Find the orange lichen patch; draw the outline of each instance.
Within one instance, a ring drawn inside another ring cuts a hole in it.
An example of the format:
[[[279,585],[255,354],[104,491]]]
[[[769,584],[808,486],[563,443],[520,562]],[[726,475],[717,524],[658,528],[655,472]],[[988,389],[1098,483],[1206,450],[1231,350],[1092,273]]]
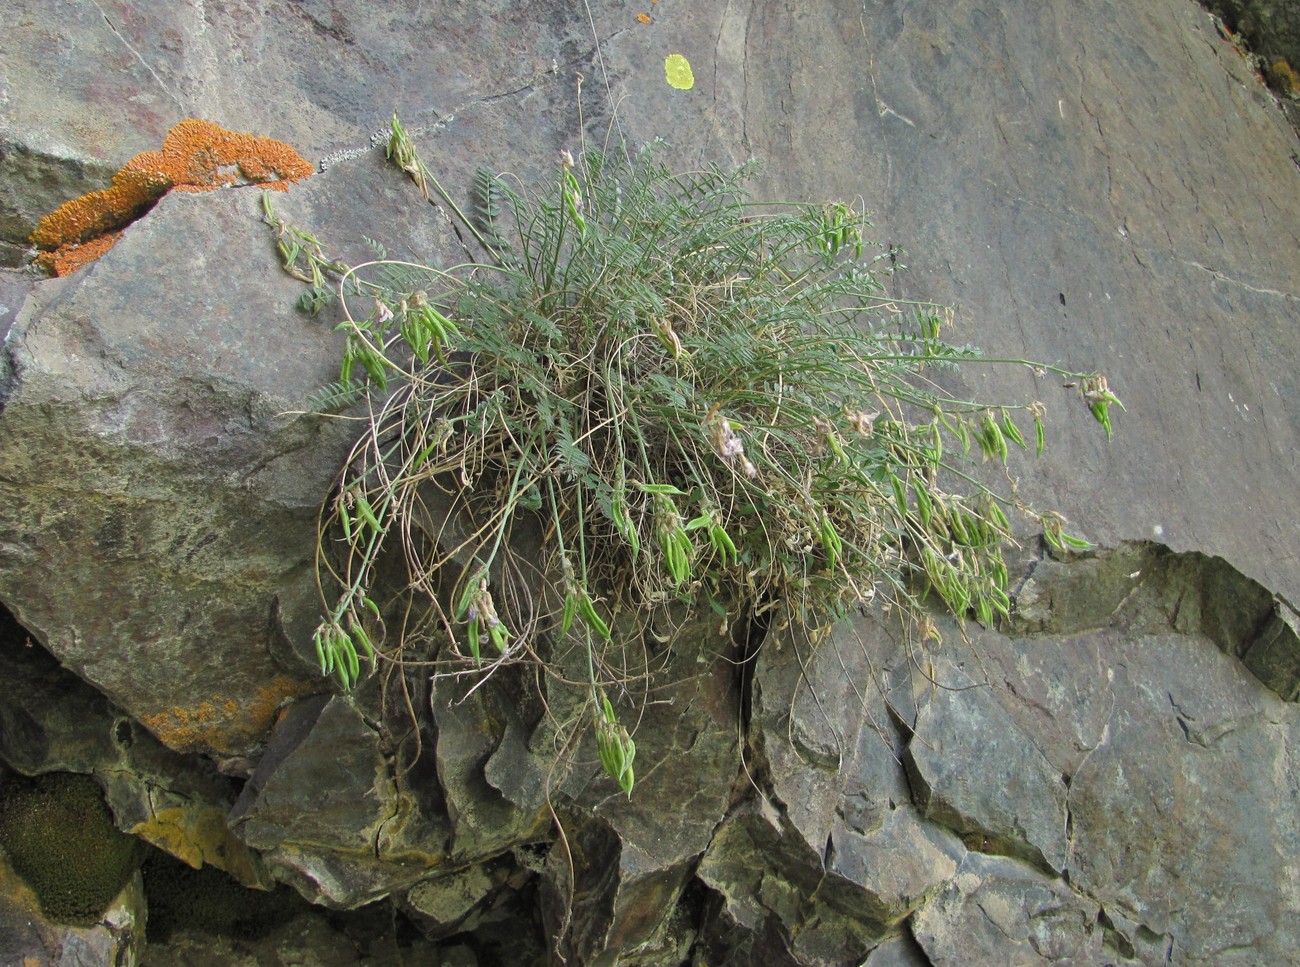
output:
[[[228,698],[202,702],[190,708],[174,707],[139,717],[143,724],[171,749],[184,752],[212,750],[224,754],[236,754],[263,737],[274,723],[279,709],[289,701],[313,691],[311,685],[280,675],[244,705]]]
[[[130,168],[138,156],[115,176],[109,188],[87,194],[66,203],[40,220],[30,240],[40,248],[51,249],[78,244],[120,228],[139,216],[170,188],[171,184],[160,172],[145,172]]]
[[[69,243],[49,252],[44,252],[36,257],[35,263],[49,274],[55,276],[67,275],[84,265],[97,259],[108,251],[122,235],[122,231],[115,231],[100,236],[84,243]]]
[[[268,731],[278,720],[281,712],[290,701],[311,693],[314,689],[307,683],[281,675],[275,678],[268,686],[260,690],[248,706],[247,713],[251,722],[255,723],[255,729],[258,734]]]
[[[39,221],[30,241],[48,251],[37,258],[38,264],[57,275],[63,275],[105,253],[112,242],[88,257],[73,258],[70,249],[117,231],[147,211],[169,190],[202,191],[238,184],[258,184],[269,189],[286,190],[288,185],[311,175],[314,168],[292,148],[280,141],[229,131],[205,120],[190,118],[171,128],[160,150],[144,152],[134,157],[115,175],[109,187],[69,201]]]

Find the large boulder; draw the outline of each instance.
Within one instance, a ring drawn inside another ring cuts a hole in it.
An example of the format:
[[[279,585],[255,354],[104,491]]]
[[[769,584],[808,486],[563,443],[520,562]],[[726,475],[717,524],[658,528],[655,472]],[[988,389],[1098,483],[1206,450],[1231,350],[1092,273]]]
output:
[[[8,482],[2,570],[10,609],[63,664],[94,684],[172,748],[240,755],[260,740],[282,706],[316,688],[292,650],[314,610],[310,556],[317,508],[349,444],[337,426],[289,414],[334,373],[329,330],[292,313],[292,291],[265,256],[268,237],[257,219],[255,194],[234,191],[209,201],[189,194],[169,197],[102,260],[79,274],[40,285],[16,318],[6,345],[13,378],[0,425],[0,463]],[[262,263],[261,298],[236,297],[230,284],[251,263]],[[174,245],[188,253],[174,270],[160,265],[163,248]],[[279,359],[276,349],[297,328],[293,366]],[[177,273],[205,281],[196,289],[181,283]]]
[[[1198,5],[962,0],[875,5],[647,6],[648,24],[623,3],[427,4],[406,12],[343,0],[287,8],[256,22],[230,6],[85,8],[24,0],[0,39],[6,112],[0,124],[0,232],[11,264],[40,214],[103,181],[187,115],[287,141],[324,169],[274,201],[278,211],[346,259],[366,257],[363,233],[397,254],[449,264],[465,255],[445,216],[426,205],[371,141],[395,108],[450,191],[464,198],[478,163],[528,176],[551,169],[559,148],[669,137],[671,165],[763,159],[762,196],[863,199],[883,240],[907,249],[890,295],[955,303],[959,333],[999,358],[1029,357],[1104,371],[1128,407],[1109,446],[1070,387],[1015,365],[943,376],[953,391],[1047,403],[1048,456],[1020,468],[1023,499],[1061,512],[1104,549],[1075,559],[1044,555],[1029,530],[1014,572],[1016,615],[999,630],[939,623],[927,636],[878,611],[823,635],[775,619],[733,639],[708,621],[680,624],[638,731],[638,786],[630,803],[601,780],[590,740],[571,731],[583,695],[507,674],[467,697],[463,683],[407,675],[409,703],[382,705],[376,684],[339,696],[315,671],[309,638],[321,608],[312,572],[318,514],[356,429],[297,412],[338,370],[337,316],[294,311],[301,286],[280,271],[255,188],[166,197],[101,260],[60,281],[1,278],[0,599],[81,687],[7,654],[0,751],[16,770],[97,772],[118,824],[194,863],[219,863],[253,886],[283,880],[317,903],[348,910],[385,898],[430,937],[466,937],[504,963],[560,952],[572,963],[836,963],[1285,962],[1296,946],[1294,774],[1300,570],[1286,523],[1297,516],[1291,457],[1300,433],[1294,320],[1300,289],[1296,134]],[[697,82],[684,92],[664,82],[664,56],[688,56]],[[64,740],[84,707],[85,733]]]

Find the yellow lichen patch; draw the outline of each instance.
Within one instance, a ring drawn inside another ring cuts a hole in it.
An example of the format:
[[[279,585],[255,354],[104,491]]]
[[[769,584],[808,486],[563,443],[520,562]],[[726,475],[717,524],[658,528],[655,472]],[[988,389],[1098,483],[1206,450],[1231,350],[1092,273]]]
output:
[[[682,90],[690,90],[694,84],[694,76],[688,60],[683,55],[675,53],[667,56],[665,60],[665,70],[667,82],[674,88]]]
[[[196,869],[209,865],[222,869],[245,886],[267,888],[271,882],[261,864],[247,846],[231,833],[226,822],[226,810],[214,806],[195,803],[156,809],[149,820],[134,826],[129,832],[158,847]]]
[[[170,130],[161,149],[136,155],[115,175],[109,187],[69,201],[39,221],[30,241],[47,251],[36,259],[39,265],[56,275],[63,275],[104,254],[113,242],[88,251],[85,243],[110,235],[140,216],[170,190],[201,191],[237,184],[256,184],[276,190],[286,190],[289,184],[310,176],[314,168],[292,148],[281,141],[230,131],[202,119],[185,119]]]
[[[140,716],[140,720],[168,747],[181,752],[210,750],[226,754],[237,754],[250,744],[261,739],[274,723],[279,709],[293,699],[309,693],[312,689],[309,685],[281,675],[256,693],[253,699],[243,706],[232,699],[213,699],[188,708],[175,707]]]

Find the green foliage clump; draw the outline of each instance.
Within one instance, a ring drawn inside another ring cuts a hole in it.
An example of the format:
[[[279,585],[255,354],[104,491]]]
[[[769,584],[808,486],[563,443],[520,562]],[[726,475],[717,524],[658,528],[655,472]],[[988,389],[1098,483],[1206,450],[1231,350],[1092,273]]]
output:
[[[0,845],[14,870],[34,891],[45,915],[55,922],[89,926],[98,922],[131,878],[138,863],[137,840],[116,828],[97,782],[91,776],[69,773],[48,773],[29,779],[13,777],[0,784]]]
[[[419,158],[395,117],[388,154],[430,200],[438,198],[481,245],[489,261],[445,270],[382,258],[346,268],[326,258],[315,238],[276,220],[287,269],[314,283],[302,304],[313,311],[339,298],[346,342],[339,383],[329,388],[330,404],[368,399],[368,426],[346,465],[321,538],[328,613],[315,638],[320,665],[348,687],[359,678],[362,658],[400,660],[407,641],[442,636],[460,662],[486,672],[506,661],[542,660],[534,643],[539,630],[584,636],[593,722],[605,771],[630,793],[635,747],[606,693],[621,680],[610,654],[616,619],[667,601],[712,608],[726,620],[745,619],[778,603],[812,626],[827,624],[880,593],[915,610],[931,590],[954,612],[990,624],[1010,607],[1002,548],[1012,535],[1008,513],[1029,510],[989,489],[970,468],[975,455],[1004,465],[1014,450],[1044,449],[1043,407],[954,399],[928,380],[928,374],[972,362],[1032,365],[1024,360],[988,360],[943,338],[952,314],[941,306],[888,299],[879,278],[898,253],[868,244],[866,216],[847,205],[757,205],[744,190],[755,166],[674,173],[658,159],[659,144],[634,153],[562,155],[551,182],[531,189],[488,171],[479,173],[474,218],[463,215]],[[382,550],[402,548],[409,599],[406,628],[386,647],[373,589]],[[1070,377],[1109,436],[1112,395],[1102,376],[1036,367]],[[525,522],[542,535],[541,558],[522,559],[511,536]],[[433,518],[430,488],[441,489],[466,525]],[[1060,546],[1085,546],[1047,515],[1047,536]]]

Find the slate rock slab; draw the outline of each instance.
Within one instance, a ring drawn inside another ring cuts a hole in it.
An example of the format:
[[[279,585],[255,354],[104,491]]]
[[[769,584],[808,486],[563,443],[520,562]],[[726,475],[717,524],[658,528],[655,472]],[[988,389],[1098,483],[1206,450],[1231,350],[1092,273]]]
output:
[[[1016,967],[1046,964],[1100,964],[1107,961],[1103,953],[1104,933],[1097,922],[1098,905],[1073,892],[1065,884],[1006,858],[971,855],[956,876],[918,915],[912,930],[932,966],[949,967],[980,963],[1002,963]]]
[[[1296,946],[1300,899],[1286,886],[1299,872],[1300,819],[1292,805],[1300,800],[1295,754],[1300,715],[1295,704],[1284,704],[1220,652],[1197,646],[1194,637],[1131,638],[1113,650],[1115,709],[1102,742],[1079,767],[1070,785],[1072,884],[1158,936],[1168,936],[1180,963],[1210,965],[1287,960]],[[1184,899],[1192,889],[1203,897],[1192,907]]]
[[[1287,959],[1299,905],[1288,884],[1297,876],[1294,759],[1297,706],[1284,700],[1220,645],[1223,629],[1247,626],[1270,613],[1247,579],[1200,555],[1160,555],[1129,575],[1132,585],[1112,614],[1110,627],[1083,632],[1067,620],[1063,633],[1019,639],[972,630],[970,645],[947,633],[943,650],[951,663],[983,673],[979,687],[951,693],[944,688],[966,681],[949,671],[917,720],[935,716],[940,733],[981,737],[991,744],[952,758],[955,789],[978,784],[1004,763],[997,746],[1019,734],[1064,782],[1065,849],[1059,869],[1073,891],[1099,904],[1116,953],[1150,963],[1172,955],[1179,963],[1208,964]],[[1115,593],[1106,569],[1146,555],[1151,548],[1126,547],[1056,568],[1036,570],[1035,601],[1076,602],[1090,585],[1101,602]],[[965,839],[972,851],[1024,856],[996,835]],[[921,727],[908,747],[909,757],[930,757],[932,744]],[[1007,815],[988,825],[1005,835],[1020,828]],[[972,720],[982,715],[1005,724],[987,727]],[[1187,906],[1189,891],[1201,899]],[[1022,792],[1015,802],[1033,804]]]
[[[293,546],[300,560],[316,502],[332,475],[327,454],[339,452],[338,433],[281,414],[327,372],[323,340],[318,364],[287,372],[271,364],[275,347],[295,321],[287,310],[228,299],[225,281],[244,268],[258,249],[256,221],[228,195],[206,205],[194,195],[165,201],[154,219],[140,223],[105,261],[74,277],[42,284],[20,314],[6,346],[13,366],[12,387],[0,423],[7,534],[0,560],[5,595],[19,619],[66,665],[96,685],[175,748],[239,752],[261,737],[279,706],[310,689],[298,668],[278,666],[270,655],[275,601],[304,563],[276,559],[275,547]],[[187,252],[185,273],[201,286],[185,291],[169,276],[181,267],[160,268],[159,227],[170,236],[168,212],[187,207],[196,219],[167,243]],[[289,294],[268,272],[268,288]]]
[[[946,663],[935,662],[936,677],[942,684],[919,717],[905,757],[914,794],[924,816],[963,835],[979,849],[1012,854],[1057,874],[1064,868],[1067,843],[1067,786],[1061,773],[1048,761],[1031,736],[1021,732],[990,692]]]

